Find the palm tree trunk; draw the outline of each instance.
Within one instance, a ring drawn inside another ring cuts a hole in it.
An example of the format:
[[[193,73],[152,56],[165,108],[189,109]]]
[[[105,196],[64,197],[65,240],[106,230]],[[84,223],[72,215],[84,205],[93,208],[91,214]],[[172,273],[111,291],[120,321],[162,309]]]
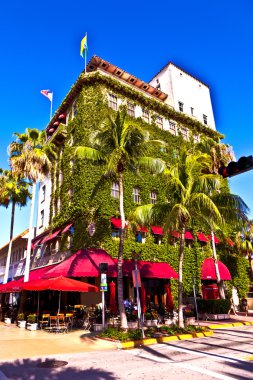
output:
[[[124,245],[125,227],[125,220],[124,205],[123,200],[124,202],[123,191],[123,176],[122,172],[118,172],[119,188],[119,204],[121,220],[120,238],[118,256],[118,271],[117,275],[118,275],[117,279],[118,289],[118,302],[120,315],[121,327],[122,329],[126,329],[128,328],[126,315],[124,304],[123,293],[123,272],[122,268],[123,252]]]
[[[179,252],[178,269],[179,278],[178,281],[178,326],[182,328],[184,327],[183,312],[183,260],[184,256],[185,236],[185,227],[183,227],[181,232],[180,239],[180,248]]]
[[[36,188],[36,182],[34,182],[33,185],[32,194],[30,214],[29,229],[28,241],[27,246],[26,261],[24,275],[24,282],[30,281],[29,280],[30,265],[31,247],[31,242],[33,238],[33,226],[34,208],[35,204]]]
[[[12,201],[11,219],[10,234],[10,239],[8,249],[7,259],[6,262],[4,278],[3,282],[4,284],[8,282],[9,270],[11,255],[12,248],[13,234],[14,225],[15,213],[15,205],[16,203],[13,199]]]
[[[225,299],[225,295],[223,282],[221,280],[218,264],[217,256],[216,252],[216,248],[214,238],[214,233],[212,229],[211,233],[212,239],[213,259],[214,258],[215,271],[217,280],[218,290],[219,288],[220,297],[221,299]]]

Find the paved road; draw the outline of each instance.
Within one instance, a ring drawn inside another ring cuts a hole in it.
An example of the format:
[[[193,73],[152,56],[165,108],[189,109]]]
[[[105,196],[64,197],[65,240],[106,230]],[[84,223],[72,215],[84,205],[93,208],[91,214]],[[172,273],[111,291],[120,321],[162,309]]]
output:
[[[64,354],[48,356],[48,360],[66,361],[67,365],[57,368],[41,368],[37,366],[45,362],[46,358],[21,359],[16,361],[0,363],[0,369],[9,380],[82,380],[155,380],[176,379],[180,380],[184,378],[198,380],[223,379],[221,380],[240,379],[244,380],[253,378],[253,326],[235,327],[215,331],[214,337],[172,342],[167,344],[159,344],[132,350],[124,351],[120,350],[116,351],[86,352],[75,354]]]

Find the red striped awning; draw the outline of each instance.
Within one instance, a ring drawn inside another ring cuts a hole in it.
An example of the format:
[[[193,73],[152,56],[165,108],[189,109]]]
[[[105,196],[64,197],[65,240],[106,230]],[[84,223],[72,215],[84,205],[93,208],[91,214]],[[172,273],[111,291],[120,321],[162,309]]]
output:
[[[203,261],[201,271],[201,279],[204,280],[217,280],[215,269],[214,260],[213,258],[208,258]],[[220,261],[218,261],[218,267],[221,279],[222,280],[232,280],[231,275],[227,267]]]
[[[151,231],[152,229],[153,234],[159,235],[163,235],[164,231],[163,233],[163,228],[158,226],[151,226]]]
[[[171,233],[172,236],[176,238],[180,238],[180,233],[177,231],[173,230]]]
[[[214,234],[214,240],[215,244],[219,244],[220,242],[220,241]],[[212,240],[212,236],[210,235],[208,235],[208,238],[211,242]]]
[[[72,227],[73,223],[68,223],[70,224],[66,225],[62,231],[62,234],[66,233],[68,231],[70,231],[68,230]]]
[[[185,239],[192,240],[194,240],[194,236],[190,233],[192,232],[186,231],[185,234]]]
[[[198,231],[197,236],[199,241],[204,242],[209,242],[209,240],[203,233],[199,233]]]
[[[61,230],[62,229],[58,230],[49,235],[47,235],[46,238],[45,236],[41,242],[43,244],[57,237],[61,231]]]

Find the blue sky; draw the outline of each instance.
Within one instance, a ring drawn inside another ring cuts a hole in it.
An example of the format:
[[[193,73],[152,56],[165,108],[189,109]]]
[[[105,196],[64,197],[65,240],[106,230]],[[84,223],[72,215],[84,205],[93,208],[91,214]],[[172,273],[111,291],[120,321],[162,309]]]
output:
[[[129,0],[124,3],[113,0],[109,2],[89,2],[81,0],[45,0],[41,2],[14,0],[0,4],[0,44],[2,53],[0,63],[0,81],[1,85],[0,98],[1,111],[0,124],[0,167],[8,168],[7,146],[13,139],[12,132],[23,132],[27,127],[43,129],[49,120],[50,103],[39,91],[43,89],[51,89],[54,93],[53,111],[57,109],[69,89],[84,67],[84,60],[79,56],[80,41],[87,31],[89,49],[88,60],[94,53],[147,82],[170,60],[210,86],[212,100],[217,129],[227,137],[223,141],[233,146],[237,159],[241,156],[253,154],[252,133],[252,97],[253,79],[252,71],[253,49],[253,28],[252,17],[253,5],[251,0],[214,0],[207,2],[196,0],[189,1],[185,0],[178,1],[162,0],[158,2]],[[241,195],[253,211],[252,189],[253,181],[253,171],[229,179],[232,192]],[[9,240],[10,211],[0,207],[0,247]],[[19,233],[27,227],[29,222],[29,208],[16,211],[15,235]]]

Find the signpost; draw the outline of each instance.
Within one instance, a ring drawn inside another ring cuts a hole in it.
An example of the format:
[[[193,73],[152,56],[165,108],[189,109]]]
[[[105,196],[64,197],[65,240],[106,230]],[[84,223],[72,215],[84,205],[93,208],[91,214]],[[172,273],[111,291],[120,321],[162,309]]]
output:
[[[141,287],[141,283],[140,272],[138,269],[137,264],[137,259],[135,259],[135,268],[132,272],[133,284],[136,289],[137,303],[138,322],[138,324],[140,329],[141,327],[143,339],[145,336],[141,319],[141,310],[140,299],[139,288]]]
[[[106,273],[101,273],[101,277],[100,290],[102,293],[102,321],[103,331],[105,328],[105,291],[109,290],[108,289],[107,281],[107,277]]]

